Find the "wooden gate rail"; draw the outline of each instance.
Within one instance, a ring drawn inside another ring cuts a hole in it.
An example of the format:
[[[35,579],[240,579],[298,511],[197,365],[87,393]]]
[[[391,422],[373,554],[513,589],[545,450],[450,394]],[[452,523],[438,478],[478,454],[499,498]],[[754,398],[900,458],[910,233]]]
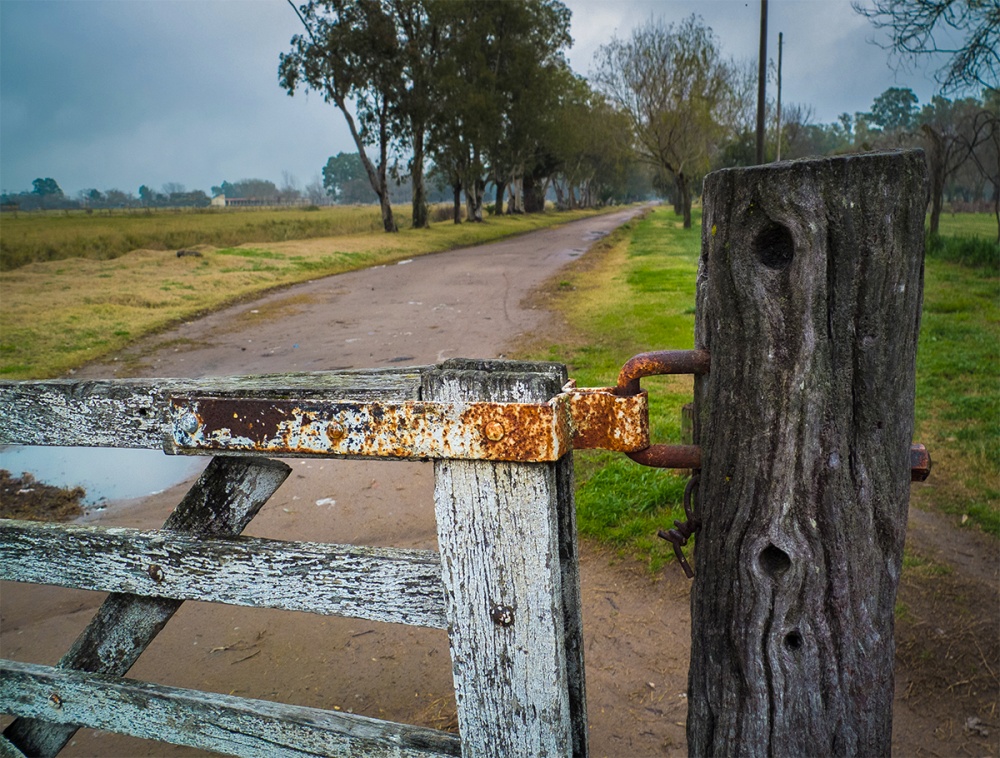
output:
[[[355,755],[364,751],[372,755],[423,758],[461,755],[458,737],[435,730],[401,725],[355,715],[171,687],[43,666],[5,661],[1,670],[3,699],[14,703],[18,713],[63,724],[80,725],[235,755],[269,758],[276,756]]]
[[[17,716],[0,739],[0,754],[56,755],[81,725],[238,755],[583,756],[587,751],[577,554],[571,456],[547,463],[436,460],[435,504],[440,552],[243,538],[239,534],[290,472],[285,464],[250,453],[215,458],[160,531],[0,521],[0,578],[111,592],[98,614],[57,667],[0,661],[0,711]],[[460,736],[341,713],[179,689],[121,678],[185,599],[337,615],[449,629]],[[546,402],[566,383],[565,368],[557,364],[451,361],[436,367],[197,380],[0,382],[0,444],[19,444],[165,448],[171,431],[170,399],[181,395],[328,402]]]
[[[430,550],[392,549],[246,538],[216,539],[157,531],[0,520],[0,579],[107,592],[119,592],[181,600],[201,600],[233,605],[300,611],[435,628],[446,628],[439,553]]]

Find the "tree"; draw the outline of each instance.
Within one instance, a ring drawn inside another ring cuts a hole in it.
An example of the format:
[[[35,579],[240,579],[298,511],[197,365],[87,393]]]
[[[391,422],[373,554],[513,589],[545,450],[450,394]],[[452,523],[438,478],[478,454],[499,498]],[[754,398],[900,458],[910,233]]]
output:
[[[268,180],[250,178],[240,180],[234,183],[223,181],[221,185],[212,187],[213,194],[223,194],[229,198],[245,198],[266,201],[274,201],[280,193],[274,183]]]
[[[972,118],[971,128],[967,130],[961,139],[969,153],[970,160],[980,177],[992,185],[993,210],[998,226],[997,241],[1000,245],[1000,92],[994,90],[986,94],[984,108]]]
[[[33,188],[31,192],[43,198],[50,197],[55,198],[59,198],[63,197],[63,192],[55,180],[51,178],[36,178],[32,183]]]
[[[425,174],[426,140],[431,123],[438,109],[435,77],[439,59],[443,53],[441,33],[434,4],[418,0],[392,0],[402,54],[402,81],[397,97],[398,102],[397,121],[405,138],[403,142],[411,148],[412,154],[409,164],[412,189],[412,228],[426,228],[429,222]]]
[[[365,178],[365,169],[360,157],[357,153],[347,153],[341,152],[329,158],[322,171],[323,185],[328,195],[337,200],[342,192],[342,188],[350,181]]]
[[[599,49],[595,57],[596,70],[592,78],[598,90],[629,117],[639,152],[650,165],[666,172],[674,179],[685,228],[691,228],[691,185],[709,168],[711,157],[729,131],[728,118],[738,111],[739,78],[736,64],[722,59],[714,34],[697,16],[692,15],[678,26],[651,19],[635,29],[628,40],[615,39]]]
[[[361,158],[357,153],[347,153],[341,152],[329,159],[323,170],[323,185],[328,195],[338,203],[349,203],[364,202],[363,194],[366,183],[366,174]]]
[[[318,175],[311,182],[307,184],[304,191],[307,199],[313,205],[321,205],[324,201],[324,190],[323,183]]]
[[[473,0],[449,1],[435,0],[432,5],[443,48],[449,52],[439,58],[435,76],[438,107],[431,129],[434,163],[453,189],[458,219],[461,190],[466,191],[467,217],[471,220],[482,220],[483,195],[488,179],[498,188],[495,212],[501,212],[504,189],[524,176],[535,205],[539,205],[538,188],[544,197],[544,180],[537,177],[551,172],[551,161],[542,145],[551,141],[547,132],[567,68],[560,52],[569,45],[569,10],[558,0],[521,0],[489,4]],[[511,194],[520,201],[517,191]]]
[[[994,0],[864,0],[853,0],[852,5],[856,11],[870,20],[877,29],[886,29],[892,40],[886,47],[901,57],[911,59],[933,54],[949,55],[947,62],[935,74],[945,92],[982,88],[997,89],[1000,78],[1000,5]]]
[[[873,124],[888,133],[906,131],[911,129],[918,111],[917,107],[918,99],[911,89],[891,87],[875,98],[869,118]]]
[[[929,230],[932,235],[938,233],[940,216],[943,208],[944,191],[948,181],[978,147],[981,142],[991,138],[991,131],[977,127],[977,117],[983,109],[979,101],[970,98],[954,101],[936,95],[930,104],[924,106],[919,117],[921,136],[925,148],[928,167],[930,190],[930,211]]]
[[[295,35],[291,41],[292,51],[281,54],[279,60],[279,83],[291,96],[301,87],[319,92],[340,110],[347,123],[372,189],[378,197],[385,231],[397,232],[391,206],[388,185],[389,155],[395,94],[402,79],[398,41],[394,22],[384,4],[378,0],[313,0],[297,8],[288,0],[305,28],[305,35]],[[367,145],[375,145],[378,151],[377,164],[373,164],[366,151]],[[358,117],[356,121],[349,107],[350,100],[356,102]]]

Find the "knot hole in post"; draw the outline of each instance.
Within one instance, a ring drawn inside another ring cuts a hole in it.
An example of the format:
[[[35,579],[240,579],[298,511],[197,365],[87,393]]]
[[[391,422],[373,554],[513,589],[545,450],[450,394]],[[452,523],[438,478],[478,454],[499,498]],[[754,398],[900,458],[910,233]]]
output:
[[[761,569],[769,576],[773,578],[778,578],[788,570],[791,565],[791,560],[788,554],[773,544],[769,544],[760,554],[758,559]]]
[[[753,244],[755,254],[766,267],[777,270],[785,269],[792,261],[794,254],[794,242],[790,230],[786,227],[776,223],[772,223],[757,234]]]
[[[799,650],[804,642],[801,634],[798,630],[794,630],[785,635],[784,644],[787,649],[791,651]]]

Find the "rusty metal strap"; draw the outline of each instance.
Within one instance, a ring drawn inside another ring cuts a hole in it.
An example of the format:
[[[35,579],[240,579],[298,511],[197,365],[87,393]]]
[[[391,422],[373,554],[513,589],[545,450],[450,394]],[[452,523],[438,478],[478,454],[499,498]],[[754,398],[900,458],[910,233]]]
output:
[[[170,401],[170,429],[166,447],[168,452],[184,454],[246,453],[252,452],[291,457],[306,455],[393,458],[436,458],[534,462],[555,461],[574,448],[600,448],[631,453],[649,447],[647,393],[618,397],[612,388],[578,390],[570,387],[547,403],[448,403],[417,401],[344,403],[309,400],[173,397]]]

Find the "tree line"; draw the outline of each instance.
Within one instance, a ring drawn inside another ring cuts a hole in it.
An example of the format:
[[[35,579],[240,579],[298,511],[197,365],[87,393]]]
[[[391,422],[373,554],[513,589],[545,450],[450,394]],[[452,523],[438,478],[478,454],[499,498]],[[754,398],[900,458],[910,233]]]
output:
[[[573,73],[563,55],[570,44],[568,8],[556,0],[519,0],[489,5],[473,0],[313,0],[297,7],[289,0],[304,26],[279,62],[279,83],[290,95],[302,89],[317,91],[340,110],[350,129],[358,153],[333,156],[323,171],[326,192],[344,202],[370,192],[379,199],[386,231],[396,230],[392,206],[393,187],[406,180],[412,185],[412,226],[427,226],[427,183],[451,189],[457,222],[464,193],[467,218],[481,221],[487,187],[494,194],[493,213],[541,211],[548,190],[563,207],[630,199],[656,192],[671,197],[686,226],[691,225],[691,205],[708,170],[755,163],[755,64],[726,57],[713,31],[696,14],[676,24],[653,18],[597,50],[589,80]],[[768,101],[768,159],[790,158],[915,145],[925,148],[931,175],[931,229],[936,232],[943,202],[999,203],[997,90],[986,86],[982,96],[950,100],[940,95],[920,108],[912,91],[892,87],[876,99],[870,113],[844,114],[833,125],[814,124],[808,105],[787,106],[779,125],[774,102]]]
[[[570,11],[558,0],[510,0],[489,4],[474,0],[311,0],[299,6],[287,0],[304,27],[279,59],[278,82],[289,95],[312,89],[342,112],[357,152],[333,155],[304,192],[286,171],[281,188],[268,180],[248,179],[212,187],[212,193],[276,204],[306,201],[319,205],[328,197],[339,203],[379,201],[385,231],[396,231],[393,204],[410,202],[413,227],[428,226],[428,203],[451,200],[455,222],[464,217],[477,222],[487,213],[542,211],[547,195],[565,208],[641,199],[655,194],[671,198],[686,227],[691,225],[691,205],[708,170],[755,164],[756,65],[725,56],[714,32],[696,14],[674,24],[654,17],[598,49],[588,78],[573,73],[568,63]],[[936,233],[944,203],[971,208],[992,207],[1000,223],[1000,101],[995,84],[997,31],[982,10],[949,20],[968,39],[969,55],[960,50],[942,76],[943,92],[922,106],[910,89],[890,88],[876,99],[868,113],[843,114],[832,124],[814,124],[809,105],[786,105],[782,112],[768,99],[767,160],[907,146],[924,147],[931,176],[931,230]],[[206,205],[207,195],[167,184],[160,193],[143,185],[137,198],[117,190],[82,190],[76,207]],[[941,23],[923,9],[937,7],[932,0],[871,0],[877,4],[866,13],[878,25],[898,19],[909,53],[914,49],[912,25]],[[40,178],[31,192],[3,198],[26,207],[62,207],[73,202]],[[984,85],[981,96],[947,99],[957,83]]]
[[[105,210],[139,208],[204,208],[211,205],[211,197],[201,189],[187,190],[184,185],[174,182],[165,183],[159,191],[145,184],[139,186],[138,194],[113,188],[102,191],[95,188],[84,188],[72,196],[66,195],[54,178],[38,178],[33,181],[31,190],[15,193],[4,193],[0,198],[3,207],[27,211],[38,210]],[[225,181],[211,188],[212,196],[225,195],[230,198],[250,199],[269,205],[322,204],[329,201],[318,179],[306,186],[304,191],[299,188],[294,177],[285,172],[283,184],[279,187],[274,181],[252,178],[233,182]]]
[[[279,56],[279,84],[291,95],[303,89],[317,92],[342,113],[354,140],[363,175],[380,204],[385,231],[397,230],[390,194],[391,185],[406,177],[412,189],[412,225],[417,228],[428,226],[427,178],[432,164],[435,180],[451,190],[455,220],[459,221],[463,194],[467,219],[482,221],[486,189],[493,188],[493,213],[540,211],[550,186],[568,207],[597,202],[625,193],[634,157],[620,127],[623,119],[568,64],[564,54],[570,45],[570,11],[557,0],[521,0],[487,4],[474,0],[316,0],[297,6],[288,1],[303,23],[303,32],[292,37],[290,51]]]

